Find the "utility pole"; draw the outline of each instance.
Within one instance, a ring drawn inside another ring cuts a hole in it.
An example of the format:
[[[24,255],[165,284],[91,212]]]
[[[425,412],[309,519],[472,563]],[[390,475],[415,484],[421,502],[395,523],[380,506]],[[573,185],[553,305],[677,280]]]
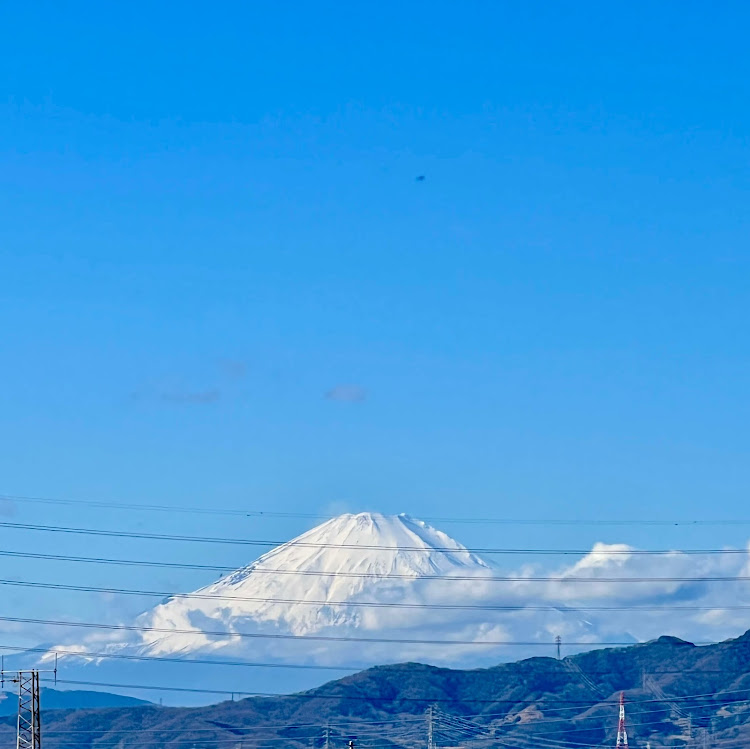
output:
[[[325,731],[325,749],[330,749],[330,725],[331,724],[327,723]]]
[[[429,706],[427,713],[427,749],[434,749],[434,732],[433,725],[434,713],[433,706]]]

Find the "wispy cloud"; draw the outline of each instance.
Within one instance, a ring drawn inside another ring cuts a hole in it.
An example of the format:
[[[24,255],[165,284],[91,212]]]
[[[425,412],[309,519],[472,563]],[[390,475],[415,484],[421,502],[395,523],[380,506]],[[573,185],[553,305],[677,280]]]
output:
[[[325,393],[325,399],[339,402],[356,403],[364,402],[368,395],[367,390],[360,386],[355,384],[341,384],[332,388]]]
[[[218,365],[220,372],[226,377],[232,379],[241,379],[246,376],[248,367],[244,360],[226,358],[219,360]]]
[[[211,369],[210,376],[190,382],[196,378],[182,376],[162,377],[136,390],[131,394],[131,398],[137,401],[169,404],[179,406],[199,406],[212,404],[236,394],[236,388],[239,381],[245,378],[247,373],[247,364],[243,360],[231,358],[221,358],[210,363]]]

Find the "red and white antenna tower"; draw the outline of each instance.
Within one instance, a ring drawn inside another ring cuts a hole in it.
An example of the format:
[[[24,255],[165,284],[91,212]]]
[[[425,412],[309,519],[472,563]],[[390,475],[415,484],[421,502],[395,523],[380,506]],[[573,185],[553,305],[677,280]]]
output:
[[[628,749],[628,741],[625,723],[625,696],[624,692],[621,692],[619,704],[619,713],[618,730],[616,744],[617,749]]]

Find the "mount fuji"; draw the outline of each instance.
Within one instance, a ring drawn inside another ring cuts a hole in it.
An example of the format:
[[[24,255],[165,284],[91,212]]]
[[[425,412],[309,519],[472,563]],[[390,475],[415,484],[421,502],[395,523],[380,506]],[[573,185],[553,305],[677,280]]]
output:
[[[338,516],[275,548],[248,565],[191,593],[175,594],[126,624],[122,630],[57,644],[48,650],[81,653],[61,660],[70,675],[83,668],[87,678],[131,679],[143,684],[144,673],[155,682],[174,683],[201,672],[200,684],[240,692],[296,689],[321,683],[333,671],[345,672],[384,663],[411,661],[465,668],[487,666],[525,656],[555,654],[555,638],[560,635],[566,653],[583,651],[602,641],[635,642],[667,633],[689,639],[700,627],[717,638],[733,635],[739,624],[723,613],[716,589],[677,582],[684,575],[727,573],[708,564],[729,565],[729,561],[705,562],[699,571],[693,558],[676,551],[660,559],[663,582],[652,579],[651,561],[625,544],[598,544],[571,565],[549,572],[528,564],[516,571],[502,569],[476,555],[448,535],[411,516],[363,513]],[[691,599],[716,609],[708,620],[703,611],[675,618],[663,604]],[[643,576],[646,585],[612,585],[612,579]],[[258,663],[256,670],[221,668],[229,661]],[[610,613],[648,604],[636,617]]]
[[[436,578],[461,577],[462,581],[486,578],[492,567],[444,533],[405,515],[389,517],[371,513],[338,516],[264,555],[255,562],[186,597],[171,598],[140,617],[139,625],[159,630],[168,629],[191,630],[187,633],[145,633],[143,643],[145,651],[156,654],[235,650],[238,644],[231,638],[206,636],[205,630],[231,633],[250,628],[265,630],[270,626],[280,632],[301,636],[334,631],[339,634],[416,626],[422,627],[429,619],[418,606],[434,600],[434,589],[427,590],[424,583],[437,583]],[[399,608],[407,605],[415,608],[405,613]]]
[[[496,577],[501,571],[443,532],[405,514],[390,516],[374,513],[340,515],[279,546],[248,565],[192,593],[175,595],[140,615],[133,624],[140,631],[90,636],[85,642],[59,648],[156,657],[195,657],[248,658],[314,665],[362,667],[397,660],[419,660],[445,665],[480,665],[517,656],[518,652],[503,643],[520,639],[547,643],[552,651],[556,634],[583,640],[594,638],[593,625],[582,617],[570,617],[566,606],[547,607],[542,615],[523,608],[532,601],[543,603],[544,593],[532,594],[523,583],[497,583]]]

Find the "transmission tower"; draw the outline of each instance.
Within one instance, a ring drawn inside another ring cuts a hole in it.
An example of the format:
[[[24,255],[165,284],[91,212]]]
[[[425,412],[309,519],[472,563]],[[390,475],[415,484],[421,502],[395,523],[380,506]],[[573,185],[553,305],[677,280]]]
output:
[[[40,701],[39,670],[27,670],[15,672],[11,675],[7,675],[4,671],[0,671],[0,685],[4,685],[6,680],[18,684],[18,705],[16,749],[41,749],[41,724]]]
[[[429,706],[427,714],[427,749],[434,749],[434,727],[433,723],[434,719],[434,713],[433,706]]]
[[[628,749],[628,741],[625,723],[625,696],[624,692],[621,692],[619,704],[619,711],[618,730],[616,744],[617,749]]]
[[[4,687],[6,681],[18,684],[18,704],[16,749],[41,749],[40,675],[40,670],[36,669],[24,670],[8,673],[4,669],[4,657],[0,666],[0,686]],[[57,654],[55,654],[55,668],[46,672],[54,675],[54,683],[57,684]]]

